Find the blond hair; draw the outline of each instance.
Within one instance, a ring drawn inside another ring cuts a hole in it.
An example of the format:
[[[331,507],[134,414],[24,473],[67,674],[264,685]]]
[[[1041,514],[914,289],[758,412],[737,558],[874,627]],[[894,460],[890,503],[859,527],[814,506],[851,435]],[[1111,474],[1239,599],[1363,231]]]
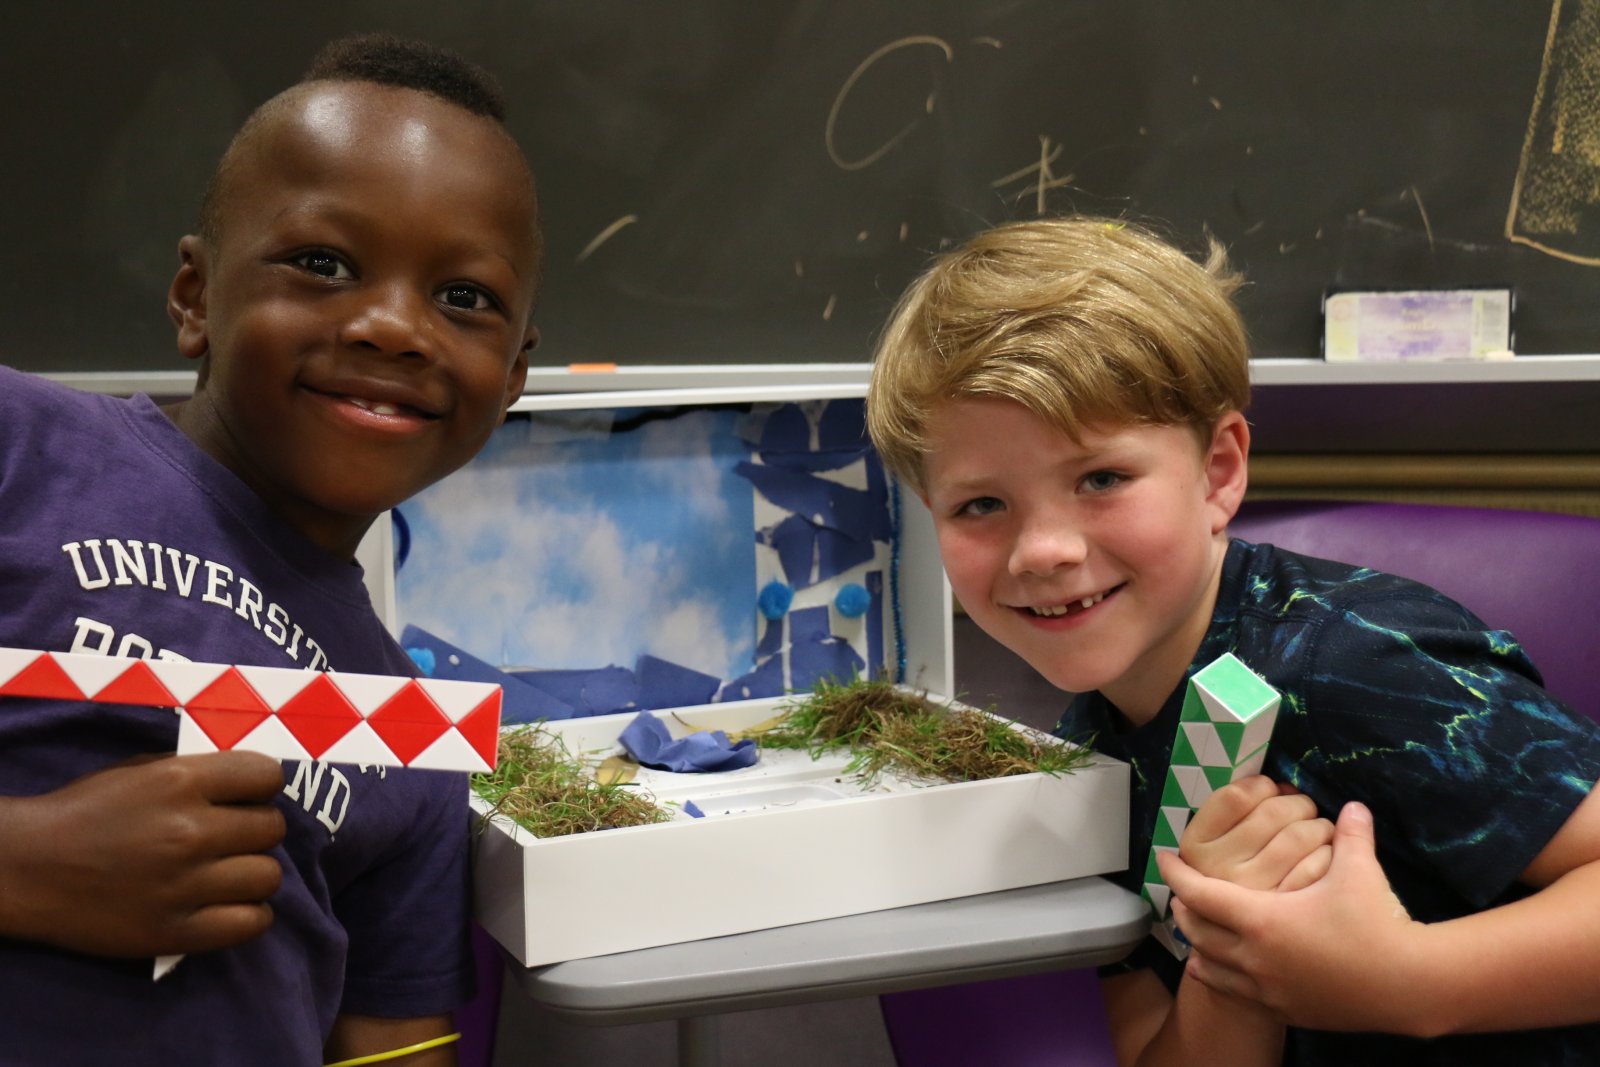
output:
[[[1229,269],[1223,249],[1214,240],[1202,265],[1147,229],[1116,219],[1070,217],[1011,223],[980,233],[939,259],[904,292],[877,346],[867,404],[868,432],[888,468],[914,488],[922,490],[922,458],[929,446],[930,423],[940,403],[957,398],[1003,398],[1019,403],[1077,441],[1088,424],[1185,425],[1205,441],[1220,418],[1249,404],[1248,338],[1232,296],[1243,280]]]

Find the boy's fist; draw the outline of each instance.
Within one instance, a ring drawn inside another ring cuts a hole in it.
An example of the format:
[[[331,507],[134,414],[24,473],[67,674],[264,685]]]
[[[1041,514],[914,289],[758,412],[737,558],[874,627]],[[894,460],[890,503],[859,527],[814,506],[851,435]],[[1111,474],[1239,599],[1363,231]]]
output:
[[[1314,802],[1288,785],[1280,785],[1262,775],[1253,775],[1228,784],[1211,795],[1189,821],[1180,841],[1179,855],[1198,872],[1248,888],[1294,890],[1314,883],[1327,872],[1332,856],[1333,823],[1317,816]]]
[[[248,941],[265,931],[273,918],[267,901],[281,882],[281,868],[269,851],[282,841],[287,826],[272,801],[284,786],[280,762],[258,753],[223,751],[210,754],[129,761],[86,776],[46,795],[5,799],[0,810],[0,934],[102,956],[137,957],[207,951]]]

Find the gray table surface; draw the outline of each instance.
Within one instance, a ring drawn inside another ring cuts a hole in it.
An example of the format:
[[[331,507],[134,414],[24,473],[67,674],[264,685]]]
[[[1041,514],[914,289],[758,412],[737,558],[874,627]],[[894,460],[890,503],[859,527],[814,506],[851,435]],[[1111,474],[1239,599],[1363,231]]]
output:
[[[531,968],[510,968],[520,989],[554,1013],[577,1022],[606,1025],[676,1019],[1102,964],[1120,958],[1144,936],[1149,924],[1148,907],[1135,895],[1100,878],[1085,878]],[[670,907],[669,901],[640,905]]]

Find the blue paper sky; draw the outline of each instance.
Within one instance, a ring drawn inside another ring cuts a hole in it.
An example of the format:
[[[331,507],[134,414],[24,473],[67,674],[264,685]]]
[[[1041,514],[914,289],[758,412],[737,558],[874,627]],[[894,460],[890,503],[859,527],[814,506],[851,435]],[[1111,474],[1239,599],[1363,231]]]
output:
[[[722,678],[736,677],[753,666],[756,596],[751,486],[732,471],[750,448],[734,434],[738,412],[700,409],[668,419],[651,419],[625,433],[604,432],[611,412],[560,414],[507,423],[473,463],[401,507],[413,536],[411,553],[397,580],[400,617],[500,666],[558,668],[631,667],[644,652]]]

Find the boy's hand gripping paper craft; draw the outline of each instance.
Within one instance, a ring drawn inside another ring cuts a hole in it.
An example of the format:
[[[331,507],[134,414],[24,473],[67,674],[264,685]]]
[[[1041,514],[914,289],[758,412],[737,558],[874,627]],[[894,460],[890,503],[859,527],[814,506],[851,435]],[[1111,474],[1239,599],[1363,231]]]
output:
[[[490,772],[496,764],[502,691],[496,684],[373,675],[324,673],[292,668],[237,666],[0,648],[0,697],[24,697],[176,708],[180,718],[177,754],[182,755],[229,749],[256,751],[279,758],[475,772]],[[176,966],[182,956],[157,957],[152,977],[159,980]]]
[[[180,717],[177,752],[181,755],[228,749],[258,751],[278,758],[474,772],[491,772],[496,764],[501,701],[501,687],[488,683],[157,660],[0,648],[0,697],[28,697],[175,708]]]
[[[1170,913],[1170,893],[1156,865],[1157,852],[1176,851],[1189,818],[1215,790],[1237,779],[1261,772],[1279,707],[1280,694],[1229,652],[1191,676],[1185,695],[1141,894],[1154,910],[1157,922],[1151,933],[1179,959],[1187,958],[1189,948],[1178,933]]]

